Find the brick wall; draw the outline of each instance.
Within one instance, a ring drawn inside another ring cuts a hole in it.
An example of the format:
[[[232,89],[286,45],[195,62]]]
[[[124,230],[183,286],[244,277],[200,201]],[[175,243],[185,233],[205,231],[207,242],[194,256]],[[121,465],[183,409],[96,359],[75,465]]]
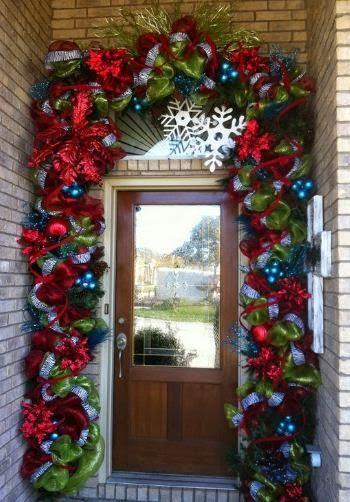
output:
[[[316,177],[319,191],[324,197],[324,213],[326,228],[332,231],[332,278],[325,280],[324,289],[325,313],[325,352],[321,359],[321,367],[323,382],[318,398],[318,422],[317,439],[323,451],[323,467],[314,473],[314,490],[319,500],[340,501],[350,501],[350,309],[350,288],[349,284],[350,270],[350,239],[349,224],[350,202],[350,178],[348,169],[350,162],[350,48],[350,0],[309,0],[307,14],[308,30],[308,48],[310,72],[317,80],[318,91],[314,102],[315,134],[314,154]]]
[[[29,483],[23,483],[18,474],[18,468],[24,449],[18,432],[20,403],[24,393],[23,359],[28,349],[28,336],[21,334],[20,325],[23,320],[23,305],[31,279],[27,273],[27,263],[22,258],[19,246],[16,242],[21,230],[20,223],[27,209],[25,205],[31,198],[32,187],[26,165],[32,146],[32,129],[29,106],[30,100],[28,93],[31,84],[40,78],[42,70],[42,59],[51,35],[51,8],[49,0],[0,0],[0,107],[1,111],[0,122],[0,222],[0,326],[1,334],[0,357],[0,500],[8,502],[19,501],[31,497]]]

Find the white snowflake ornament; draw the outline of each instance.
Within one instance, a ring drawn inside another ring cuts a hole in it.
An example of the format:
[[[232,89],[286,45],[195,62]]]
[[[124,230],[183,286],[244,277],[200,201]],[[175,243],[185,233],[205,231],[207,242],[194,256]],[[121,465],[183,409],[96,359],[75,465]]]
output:
[[[170,149],[170,156],[176,154],[185,154],[194,157],[201,157],[206,159],[204,164],[209,167],[210,171],[213,173],[216,167],[221,167],[223,159],[227,156],[228,152],[235,147],[235,142],[232,136],[240,136],[247,125],[244,116],[240,116],[238,119],[232,116],[233,109],[223,106],[214,108],[214,112],[210,115],[204,115],[202,107],[196,105],[189,99],[180,102],[174,98],[168,105],[168,112],[161,116],[161,123],[164,130],[165,138],[169,141]]]
[[[246,126],[246,122],[244,116],[240,116],[238,119],[232,116],[233,108],[226,108],[223,104],[220,108],[215,106],[214,112],[210,117],[203,114],[198,118],[193,119],[195,123],[192,129],[192,137],[190,141],[191,151],[194,156],[198,155],[203,156],[207,159],[204,164],[209,168],[211,172],[214,172],[216,167],[222,167],[222,161],[227,155],[229,150],[235,148],[235,142],[231,135],[237,136],[241,135]]]
[[[187,98],[181,102],[176,99],[170,101],[167,108],[168,112],[162,115],[160,121],[163,127],[166,139],[168,139],[171,147],[171,154],[180,153],[185,153],[189,146],[192,135],[192,128],[196,119],[200,116],[202,109],[200,106],[196,105],[190,100]]]

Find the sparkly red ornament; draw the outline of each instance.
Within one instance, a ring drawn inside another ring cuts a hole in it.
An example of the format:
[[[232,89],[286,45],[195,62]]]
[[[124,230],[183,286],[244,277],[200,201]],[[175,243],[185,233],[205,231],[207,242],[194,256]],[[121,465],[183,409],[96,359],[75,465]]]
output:
[[[50,220],[47,225],[45,231],[48,236],[52,238],[61,238],[67,235],[67,234],[69,230],[69,225],[68,221],[63,218],[55,217]]]
[[[265,328],[266,327],[261,325],[259,326],[254,326],[251,331],[254,339],[257,343],[263,344],[267,342],[268,332],[269,331]]]

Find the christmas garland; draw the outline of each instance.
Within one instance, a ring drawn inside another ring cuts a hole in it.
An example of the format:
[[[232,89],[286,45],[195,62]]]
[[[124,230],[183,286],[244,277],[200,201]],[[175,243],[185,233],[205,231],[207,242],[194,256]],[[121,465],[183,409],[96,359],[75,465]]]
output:
[[[104,228],[102,203],[87,193],[125,154],[118,145],[119,130],[110,117],[111,109],[118,113],[130,108],[139,113],[146,111],[155,118],[171,97],[188,98],[200,105],[222,103],[245,115],[248,124],[242,135],[234,139],[227,180],[227,191],[242,204],[242,220],[248,232],[239,246],[248,261],[244,283],[241,289],[242,314],[230,340],[246,355],[250,379],[238,389],[240,408],[227,403],[225,413],[231,425],[240,426],[245,432],[247,444],[239,460],[233,455],[232,467],[239,472],[246,500],[293,502],[307,500],[307,484],[310,473],[306,444],[312,442],[313,424],[313,397],[320,380],[316,357],[311,350],[312,335],[307,328],[305,276],[306,245],[305,202],[313,190],[313,182],[306,178],[311,166],[305,105],[314,83],[296,67],[295,54],[284,55],[276,49],[268,57],[260,56],[256,34],[246,31],[228,34],[223,21],[228,11],[221,9],[196,17],[186,16],[171,22],[164,11],[143,10],[133,17],[135,32],[115,32],[113,36],[134,33],[133,41],[129,48],[93,48],[83,51],[73,42],[53,42],[44,61],[50,77],[32,87],[32,114],[36,129],[33,151],[29,164],[36,186],[36,201],[24,222],[21,243],[34,279],[28,305],[29,319],[23,329],[31,334],[32,348],[25,361],[26,374],[32,383],[23,406],[24,421],[21,430],[30,447],[24,456],[21,472],[38,490],[75,494],[98,469],[103,459],[104,443],[98,426],[99,400],[94,383],[81,373],[93,356],[93,348],[107,336],[108,329],[103,320],[96,318],[96,308],[102,293],[99,281],[105,268],[98,239]],[[156,26],[153,32],[142,31],[141,26]]]

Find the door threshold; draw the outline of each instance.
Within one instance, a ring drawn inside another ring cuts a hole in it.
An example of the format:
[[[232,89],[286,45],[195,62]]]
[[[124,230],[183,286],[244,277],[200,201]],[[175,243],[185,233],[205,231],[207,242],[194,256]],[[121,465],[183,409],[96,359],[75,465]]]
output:
[[[113,471],[112,475],[108,478],[107,483],[129,484],[148,486],[150,485],[160,487],[202,488],[232,490],[236,490],[235,481],[232,477],[219,476],[201,475],[165,474],[161,473],[134,472],[124,471]]]

